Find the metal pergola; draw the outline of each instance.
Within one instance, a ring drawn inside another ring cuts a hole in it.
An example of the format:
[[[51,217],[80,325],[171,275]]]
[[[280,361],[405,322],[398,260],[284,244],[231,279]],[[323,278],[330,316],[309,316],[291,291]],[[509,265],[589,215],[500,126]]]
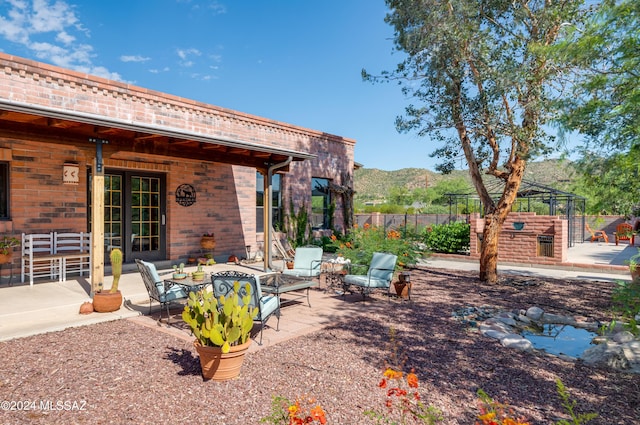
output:
[[[512,212],[535,212],[540,215],[547,215],[565,217],[568,222],[568,238],[569,248],[577,242],[584,242],[586,198],[531,181],[523,180],[519,189],[516,200],[512,206]],[[457,216],[461,214],[469,215],[473,212],[479,212],[483,217],[484,209],[481,201],[476,193],[467,193],[461,194],[447,193],[450,216]],[[490,181],[485,181],[485,185],[492,198],[497,201],[502,194],[504,187],[504,182],[498,179]]]

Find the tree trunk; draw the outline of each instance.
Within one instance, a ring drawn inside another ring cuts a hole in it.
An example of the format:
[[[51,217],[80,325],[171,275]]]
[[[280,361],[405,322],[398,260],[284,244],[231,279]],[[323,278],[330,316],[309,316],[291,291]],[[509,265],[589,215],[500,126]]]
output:
[[[516,198],[524,173],[526,162],[516,156],[514,160],[509,163],[510,172],[507,176],[504,189],[501,197],[496,204],[490,204],[490,206],[485,208],[485,222],[483,230],[483,236],[480,254],[480,272],[479,277],[481,281],[485,281],[491,283],[497,283],[498,277],[497,269],[498,261],[498,242],[502,227],[507,217]]]
[[[483,230],[483,236],[480,253],[480,272],[479,277],[481,281],[485,281],[491,283],[496,283],[498,279],[497,267],[498,261],[498,240],[503,220],[500,220],[496,213],[485,216],[485,222]]]

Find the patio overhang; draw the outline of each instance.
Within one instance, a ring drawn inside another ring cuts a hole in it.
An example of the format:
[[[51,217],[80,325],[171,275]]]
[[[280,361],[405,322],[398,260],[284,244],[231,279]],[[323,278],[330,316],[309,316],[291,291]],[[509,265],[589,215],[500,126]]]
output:
[[[109,140],[109,153],[123,151],[189,159],[211,161],[229,164],[253,167],[264,174],[272,164],[278,164],[291,158],[293,162],[316,158],[313,154],[215,135],[192,132],[174,128],[131,121],[126,121],[103,116],[21,103],[5,99],[0,99],[0,133],[9,136],[29,137],[33,140],[70,145],[85,144],[91,137]]]

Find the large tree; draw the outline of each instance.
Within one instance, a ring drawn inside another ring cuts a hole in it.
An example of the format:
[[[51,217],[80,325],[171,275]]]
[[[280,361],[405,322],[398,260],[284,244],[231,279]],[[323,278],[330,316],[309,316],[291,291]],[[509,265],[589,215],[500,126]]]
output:
[[[415,131],[440,145],[434,152],[442,161],[437,169],[447,172],[453,168],[454,161],[462,153],[468,165],[472,181],[483,205],[485,219],[480,257],[480,280],[497,282],[498,240],[501,228],[516,198],[528,159],[547,152],[553,145],[554,138],[546,134],[543,126],[550,117],[552,100],[567,67],[549,54],[548,49],[562,37],[565,22],[580,23],[583,13],[580,9],[584,1],[526,0],[385,0],[390,10],[385,19],[394,29],[395,48],[407,56],[393,71],[383,71],[378,77],[363,71],[363,78],[374,81],[398,81],[405,93],[417,102],[408,106],[396,123],[399,131]],[[494,199],[483,182],[483,172],[505,182],[500,198]]]

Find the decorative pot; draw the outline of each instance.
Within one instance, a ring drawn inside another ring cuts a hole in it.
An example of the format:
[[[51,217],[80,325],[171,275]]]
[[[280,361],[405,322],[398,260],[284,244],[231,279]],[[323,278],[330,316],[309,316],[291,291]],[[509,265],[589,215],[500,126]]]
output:
[[[200,281],[204,280],[205,276],[205,272],[203,271],[201,272],[192,272],[192,280],[195,281]]]
[[[231,346],[229,353],[222,353],[221,347],[216,347],[202,346],[198,340],[195,340],[194,345],[199,355],[203,379],[206,380],[223,381],[235,378],[240,374],[240,370],[246,353],[251,343],[250,338],[246,343],[235,346]]]
[[[122,295],[120,291],[113,293],[108,292],[110,291],[104,291],[102,292],[98,292],[94,294],[93,303],[94,311],[103,313],[106,312],[111,312],[119,310],[122,304]]]
[[[200,244],[203,249],[210,250],[214,250],[216,245],[215,237],[205,236],[204,235],[201,239]]]
[[[394,287],[398,296],[404,298],[408,298],[409,294],[409,291],[411,287],[412,283],[407,283],[401,282],[397,281],[399,282],[394,282]]]
[[[4,254],[0,253],[0,264],[7,264],[12,262],[12,257],[13,253],[11,251],[7,254]]]
[[[83,303],[82,303],[79,310],[79,314],[89,314],[93,313],[94,309],[93,304],[90,302],[85,302]]]
[[[173,273],[173,279],[178,280],[185,279],[187,276],[187,274],[185,273]]]
[[[630,271],[632,279],[633,280],[635,280],[639,278],[640,276],[640,266],[636,266],[633,270],[631,268]]]

